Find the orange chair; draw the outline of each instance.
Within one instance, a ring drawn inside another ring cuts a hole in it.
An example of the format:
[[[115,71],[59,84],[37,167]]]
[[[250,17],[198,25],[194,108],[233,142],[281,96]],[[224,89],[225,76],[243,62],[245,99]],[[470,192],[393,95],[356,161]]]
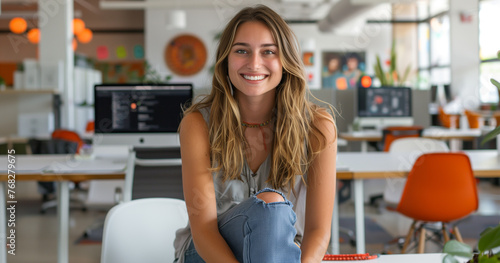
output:
[[[495,112],[493,113],[493,117],[495,120],[495,125],[493,126],[499,126],[500,124],[500,112]]]
[[[53,140],[54,139],[63,140],[77,143],[77,148],[76,153],[80,153],[79,152],[81,148],[85,143],[84,142],[79,135],[79,134],[73,131],[64,129],[57,129],[53,131],[51,136]]]
[[[389,151],[390,146],[393,141],[400,138],[411,137],[421,137],[423,131],[423,127],[419,126],[394,126],[390,127],[387,127],[383,129],[383,137],[382,139],[384,147],[383,151]]]
[[[476,185],[471,166],[468,156],[463,153],[429,153],[421,155],[415,162],[412,169],[409,173],[401,199],[396,209],[396,211],[414,220],[410,228],[403,246],[402,253],[405,253],[415,231],[417,231],[419,237],[418,248],[418,253],[423,253],[424,251],[426,236],[426,230],[424,226],[429,223],[442,222],[442,228],[441,229],[445,244],[449,239],[447,228],[447,224],[453,221],[463,218],[477,210],[478,206],[478,199]],[[457,226],[455,225],[452,229],[451,233],[455,236],[457,240],[463,242]],[[418,222],[420,225],[416,228]]]
[[[477,129],[480,128],[481,123],[479,122],[482,122],[482,118],[481,114],[467,110],[464,111],[467,118],[469,124],[469,128],[473,129]]]
[[[95,129],[95,125],[94,121],[88,121],[86,127],[85,132],[89,133],[93,133]]]
[[[454,127],[456,128],[460,127],[460,115],[452,114],[447,114],[442,107],[439,107],[438,110],[438,118],[442,126],[446,127],[447,128],[451,128],[454,121]]]

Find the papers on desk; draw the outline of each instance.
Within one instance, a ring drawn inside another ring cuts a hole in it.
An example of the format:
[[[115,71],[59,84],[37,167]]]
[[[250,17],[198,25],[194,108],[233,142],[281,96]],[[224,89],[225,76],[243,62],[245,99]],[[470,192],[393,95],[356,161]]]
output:
[[[348,133],[354,137],[369,137],[367,136],[373,137],[377,137],[382,136],[382,131],[380,130],[364,130],[360,131],[353,131],[352,133]]]
[[[17,174],[36,173],[41,173],[50,163],[55,162],[63,162],[67,159],[69,159],[72,157],[69,155],[45,155],[41,156],[29,155],[16,155],[15,160],[16,160],[15,165],[15,170]],[[6,161],[0,163],[0,172],[7,172],[7,159],[6,155],[2,155],[2,159]]]
[[[424,137],[428,136],[433,137],[431,136],[437,137],[441,136],[442,137],[449,137],[464,136],[479,137],[482,133],[481,129],[448,129],[440,127],[432,127],[424,130],[422,136]]]
[[[84,173],[88,174],[97,173],[111,173],[115,172],[117,173],[124,172],[126,167],[126,161],[116,161],[104,159],[82,160],[76,159],[67,159],[63,161],[53,162],[51,163],[43,169],[43,173]]]

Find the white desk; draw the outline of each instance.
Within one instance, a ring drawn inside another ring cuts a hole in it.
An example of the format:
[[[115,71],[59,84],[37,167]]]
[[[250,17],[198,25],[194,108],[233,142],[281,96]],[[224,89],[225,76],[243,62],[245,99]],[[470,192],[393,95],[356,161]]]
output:
[[[403,254],[383,255],[379,256],[379,258],[371,260],[361,261],[321,261],[324,263],[349,263],[355,262],[378,263],[420,263],[424,262],[427,263],[442,263],[442,260],[445,254],[437,253],[425,253],[423,254]],[[466,262],[466,260],[460,261],[461,263]]]
[[[363,180],[368,179],[382,179],[406,177],[412,167],[414,162],[418,156],[407,156],[399,154],[393,154],[386,152],[339,152],[337,162],[338,166],[348,170],[337,171],[338,178],[348,178],[350,175],[354,181],[354,192],[357,253],[365,253],[365,237],[363,191]],[[500,174],[500,156],[497,150],[472,150],[470,151],[463,151],[469,156],[475,177],[498,177]],[[334,235],[338,235],[338,221],[334,219],[332,225],[332,245],[335,253],[335,248],[338,247],[338,240],[333,239]],[[335,207],[334,217],[338,217],[338,206]]]
[[[460,150],[460,142],[464,140],[472,140],[482,135],[482,129],[448,129],[440,127],[431,127],[423,130],[422,137],[427,138],[442,140],[448,140],[450,143],[450,148],[452,151],[456,151]],[[340,133],[339,136],[341,138],[348,141],[361,141],[361,152],[368,152],[368,142],[377,142],[382,140],[382,130],[364,130],[362,131],[357,131],[346,133]]]
[[[77,181],[103,179],[123,179],[125,175],[126,161],[123,157],[116,158],[88,159],[79,160],[70,155],[15,155],[15,167],[16,181],[26,180],[47,181],[56,181],[58,188],[58,220],[59,224],[58,235],[58,263],[69,263],[68,249],[69,211],[69,181]],[[5,189],[8,176],[7,169],[7,155],[0,155],[0,231],[6,234],[6,221],[5,216],[6,210]],[[6,249],[0,249],[0,263],[6,263]],[[1,236],[0,247],[6,247],[6,238]]]

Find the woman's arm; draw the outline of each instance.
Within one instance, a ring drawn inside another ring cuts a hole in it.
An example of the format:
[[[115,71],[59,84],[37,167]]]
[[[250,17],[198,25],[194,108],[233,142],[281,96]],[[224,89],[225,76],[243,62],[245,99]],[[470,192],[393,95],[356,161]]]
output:
[[[318,114],[323,115],[314,122],[318,128],[326,137],[327,146],[319,153],[310,166],[307,176],[307,187],[306,210],[304,234],[301,247],[302,254],[301,259],[301,263],[317,263],[321,262],[329,244],[331,232],[331,220],[336,189],[335,185],[336,181],[336,163],[337,145],[336,132],[332,117],[326,111],[322,111]],[[318,149],[320,143],[312,138],[311,142],[313,149]]]
[[[211,167],[209,146],[208,129],[201,113],[197,112],[193,112],[185,116],[181,122],[180,131],[180,138],[182,162],[182,170],[183,190],[189,216],[192,234],[195,246],[198,253],[207,263],[214,262],[238,262],[227,244],[219,232],[217,220],[216,199],[212,175],[209,169]]]

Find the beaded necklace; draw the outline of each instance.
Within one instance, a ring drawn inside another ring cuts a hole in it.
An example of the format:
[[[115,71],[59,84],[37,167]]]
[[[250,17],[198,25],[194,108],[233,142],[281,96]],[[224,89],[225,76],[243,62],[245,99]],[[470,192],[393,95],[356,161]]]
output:
[[[242,120],[241,125],[247,128],[259,128],[261,132],[263,140],[264,148],[266,152],[267,150],[265,139],[265,137],[263,129],[263,127],[267,125],[271,122],[272,118],[264,122],[259,124],[260,123],[250,123],[243,121]]]
[[[245,127],[252,128],[264,127],[265,126],[269,124],[272,119],[272,118],[264,122],[259,124],[260,123],[250,123],[243,121],[242,121],[241,125]]]

